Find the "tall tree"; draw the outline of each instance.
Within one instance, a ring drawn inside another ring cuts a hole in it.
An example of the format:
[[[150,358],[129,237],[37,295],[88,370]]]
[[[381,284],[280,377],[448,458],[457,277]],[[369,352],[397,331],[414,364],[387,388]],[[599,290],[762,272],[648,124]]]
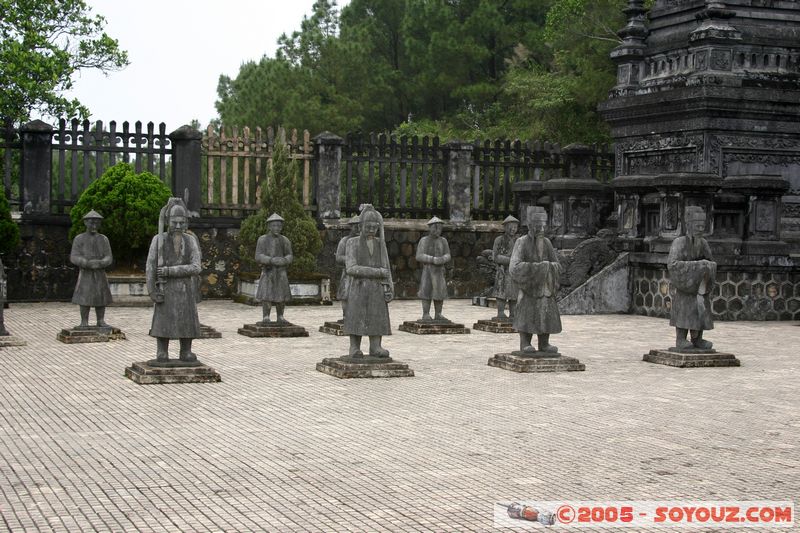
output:
[[[92,15],[90,9],[83,0],[0,0],[0,94],[0,120],[6,123],[19,123],[28,120],[35,110],[46,116],[58,117],[62,115],[88,117],[88,109],[77,100],[64,97],[62,93],[72,87],[74,75],[81,69],[98,69],[105,72],[121,69],[128,64],[127,53],[119,48],[118,42],[103,32],[105,21],[102,16]]]

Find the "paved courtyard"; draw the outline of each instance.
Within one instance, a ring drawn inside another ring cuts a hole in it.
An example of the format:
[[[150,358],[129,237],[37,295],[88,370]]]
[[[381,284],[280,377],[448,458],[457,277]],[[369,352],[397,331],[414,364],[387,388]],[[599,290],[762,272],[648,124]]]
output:
[[[195,352],[223,375],[221,384],[140,386],[122,377],[125,366],[154,357],[155,340],[147,336],[152,311],[146,308],[109,308],[106,319],[125,330],[127,341],[67,346],[55,340],[56,332],[77,322],[77,308],[69,304],[14,304],[6,313],[6,326],[29,345],[0,350],[0,528],[17,531],[492,531],[495,504],[523,500],[800,500],[800,328],[797,323],[755,322],[721,323],[707,336],[719,350],[733,352],[743,361],[740,368],[680,369],[641,362],[646,350],[670,346],[674,335],[666,320],[634,316],[563,316],[564,333],[552,338],[563,354],[577,357],[587,366],[584,373],[518,374],[486,366],[492,353],[516,349],[518,336],[473,331],[470,335],[418,336],[398,331],[383,343],[395,358],[409,363],[416,373],[414,378],[342,380],[314,371],[318,360],[346,353],[347,339],[318,333],[317,326],[340,317],[340,307],[288,307],[286,318],[309,329],[310,338],[252,339],[236,334],[237,327],[258,320],[261,309],[222,301],[201,303],[200,321],[222,331],[223,338],[196,341]],[[444,314],[469,326],[494,312],[462,301],[447,301]],[[420,315],[418,302],[392,302],[393,327]]]

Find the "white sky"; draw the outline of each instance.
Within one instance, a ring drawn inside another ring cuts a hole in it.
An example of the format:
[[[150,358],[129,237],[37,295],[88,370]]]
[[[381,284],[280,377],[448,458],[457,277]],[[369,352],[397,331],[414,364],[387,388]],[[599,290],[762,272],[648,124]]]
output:
[[[314,0],[231,0],[226,2],[209,0],[87,0],[93,12],[106,18],[106,32],[128,52],[130,65],[123,70],[106,75],[92,71],[83,71],[76,76],[73,90],[69,93],[89,108],[92,120],[142,122],[165,122],[168,133],[196,118],[204,128],[217,115],[214,105],[219,76],[224,73],[234,79],[242,62],[260,59],[264,54],[274,58],[278,36],[298,30],[304,15],[310,15]],[[336,4],[340,7],[350,2],[339,0]]]

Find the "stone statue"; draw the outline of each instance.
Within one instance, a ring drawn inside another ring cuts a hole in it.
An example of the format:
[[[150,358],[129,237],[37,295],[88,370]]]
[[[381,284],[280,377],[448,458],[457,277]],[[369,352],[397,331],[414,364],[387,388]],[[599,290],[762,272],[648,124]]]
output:
[[[274,213],[267,219],[268,233],[259,237],[256,247],[255,260],[262,265],[262,272],[259,282],[259,287],[255,299],[262,302],[263,315],[262,324],[270,324],[270,315],[272,304],[275,303],[277,315],[276,322],[280,324],[288,324],[284,317],[285,302],[291,300],[291,295],[287,272],[287,267],[292,263],[293,259],[291,244],[287,237],[280,235],[285,221],[278,213]]]
[[[710,297],[715,281],[717,263],[713,261],[709,244],[703,236],[706,217],[704,210],[698,206],[688,206],[685,213],[686,235],[675,238],[671,245],[668,261],[668,268],[671,284],[677,289],[672,299],[670,326],[676,327],[676,348],[680,350],[691,349],[708,350],[712,349],[712,342],[703,339],[703,331],[713,329]],[[691,332],[691,341],[687,339],[687,332]]]
[[[4,306],[7,296],[7,284],[4,267],[0,257],[0,336],[9,336],[9,333],[5,327],[4,322]]]
[[[492,259],[497,265],[493,294],[497,301],[497,318],[502,319],[506,318],[505,312],[506,302],[508,302],[509,312],[509,318],[513,320],[514,316],[516,301],[518,297],[518,288],[511,277],[508,270],[514,245],[517,239],[517,232],[519,224],[519,220],[512,216],[508,216],[503,222],[504,234],[495,239],[492,251]]]
[[[390,265],[384,237],[382,216],[368,203],[363,209],[360,216],[360,235],[348,240],[346,246],[346,273],[350,278],[347,300],[347,311],[344,318],[344,331],[350,338],[349,357],[364,357],[361,348],[362,336],[369,336],[369,353],[370,357],[389,358],[389,351],[381,346],[382,336],[391,334],[388,305],[394,296]]]
[[[149,334],[157,339],[157,353],[156,362],[164,363],[168,361],[168,347],[170,339],[180,339],[179,360],[186,363],[193,363],[198,360],[191,350],[193,339],[200,337],[201,333],[197,309],[196,279],[201,270],[201,253],[196,237],[187,233],[187,211],[182,199],[172,197],[161,211],[159,222],[159,233],[152,239],[147,259],[146,270],[147,289],[151,298],[155,304],[151,328]],[[163,231],[165,223],[169,231]]]
[[[447,297],[447,288],[445,278],[445,266],[451,259],[449,247],[447,240],[441,236],[443,225],[442,220],[434,216],[427,224],[429,228],[429,234],[421,238],[417,246],[416,261],[423,265],[418,294],[422,302],[423,315],[420,322],[435,321],[450,322],[442,313],[443,302]],[[432,319],[430,313],[431,301],[434,301],[435,315]]]
[[[358,216],[354,216],[348,221],[350,233],[342,238],[337,245],[336,256],[336,264],[342,266],[343,268],[336,294],[337,299],[341,302],[342,306],[343,318],[347,311],[347,298],[349,287],[350,278],[347,274],[345,265],[346,263],[346,245],[349,239],[358,236],[359,230],[359,225],[360,221]]]
[[[71,247],[70,261],[80,269],[76,286],[73,294],[72,303],[79,305],[81,321],[79,327],[84,328],[88,327],[90,308],[95,306],[96,316],[96,323],[98,327],[110,327],[104,320],[106,306],[113,302],[105,270],[113,261],[111,248],[108,238],[98,232],[103,217],[92,209],[82,218],[86,227],[86,231],[76,236]]]
[[[549,343],[549,335],[561,332],[562,328],[556,298],[561,267],[556,253],[550,241],[544,234],[547,223],[547,214],[543,207],[536,206],[527,207],[526,220],[529,234],[520,237],[515,243],[510,261],[509,270],[513,280],[518,284],[520,291],[513,327],[520,333],[520,352],[532,354],[538,352],[531,345],[532,335],[536,334],[538,338],[538,351],[544,354],[558,354],[557,347]]]

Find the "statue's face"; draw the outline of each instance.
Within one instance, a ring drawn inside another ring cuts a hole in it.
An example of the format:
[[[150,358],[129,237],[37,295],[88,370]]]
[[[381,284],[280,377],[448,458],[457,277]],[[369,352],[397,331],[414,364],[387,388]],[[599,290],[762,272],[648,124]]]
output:
[[[91,218],[83,221],[87,230],[90,234],[94,234],[98,232],[101,223],[100,219]]]
[[[544,234],[547,224],[547,216],[539,214],[540,215],[536,215],[528,217],[528,223],[529,231],[535,235],[539,235]]]
[[[279,221],[273,221],[268,224],[268,228],[271,234],[274,235],[278,235],[282,232],[283,223]]]
[[[504,225],[505,234],[509,236],[512,236],[516,234],[518,230],[518,223],[514,222],[509,222]]]
[[[184,232],[187,228],[187,217],[178,215],[170,217],[169,224],[169,232]]]
[[[429,234],[434,237],[438,237],[442,235],[443,224],[438,223],[434,223],[429,226]]]
[[[375,237],[379,230],[381,224],[377,221],[369,220],[364,223],[364,229],[363,229],[365,236],[370,237]]]
[[[704,218],[695,218],[687,220],[687,226],[688,234],[695,236],[702,236],[705,230],[705,222],[706,222]]]

